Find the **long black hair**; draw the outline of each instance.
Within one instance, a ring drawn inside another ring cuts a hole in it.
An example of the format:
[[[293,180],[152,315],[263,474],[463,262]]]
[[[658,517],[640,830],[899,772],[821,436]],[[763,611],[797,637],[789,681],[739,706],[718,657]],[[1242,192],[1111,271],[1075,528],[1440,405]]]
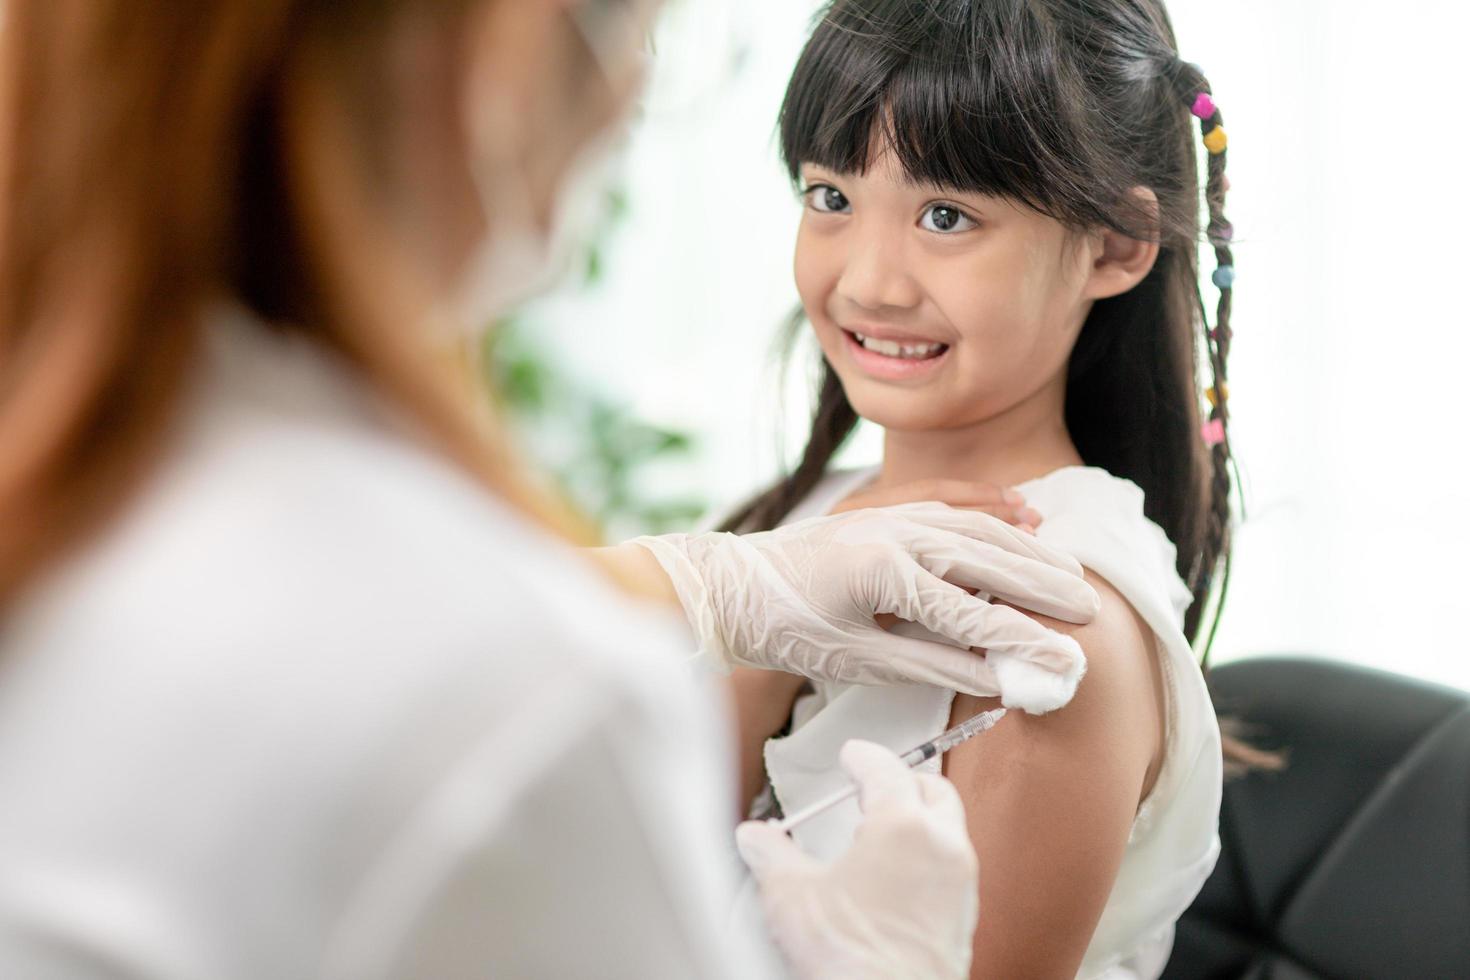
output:
[[[1231,227],[1224,217],[1226,156],[1222,120],[1201,70],[1179,58],[1170,18],[1159,0],[835,0],[822,11],[789,85],[780,119],[781,152],[794,182],[807,162],[841,173],[863,173],[879,146],[887,146],[913,181],[1013,199],[1078,231],[1103,228],[1161,245],[1157,263],[1134,290],[1095,302],[1069,360],[1065,417],[1070,434],[1084,461],[1143,488],[1147,515],[1162,527],[1177,548],[1178,571],[1194,595],[1183,629],[1196,643],[1214,585],[1228,583],[1232,481],[1226,391],[1233,272]],[[824,364],[811,436],[795,471],[732,515],[727,531],[773,528],[812,490],[859,420],[829,362]],[[1217,261],[1215,325],[1209,329],[1200,284],[1201,194],[1195,118],[1208,146],[1206,235]],[[1211,439],[1203,438],[1202,389],[1209,393]],[[1158,201],[1154,212],[1132,190],[1150,188]],[[1200,362],[1208,362],[1208,385],[1198,379]]]

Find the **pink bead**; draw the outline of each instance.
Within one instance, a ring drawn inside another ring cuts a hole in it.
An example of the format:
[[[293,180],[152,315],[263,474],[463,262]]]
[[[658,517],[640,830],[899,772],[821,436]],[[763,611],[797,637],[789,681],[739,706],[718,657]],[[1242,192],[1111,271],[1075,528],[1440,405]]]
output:
[[[1209,93],[1200,91],[1191,110],[1194,115],[1203,120],[1209,120],[1215,115],[1217,108]]]
[[[1212,419],[1204,424],[1202,428],[1202,437],[1207,446],[1213,447],[1223,444],[1225,440],[1225,427],[1222,419]]]

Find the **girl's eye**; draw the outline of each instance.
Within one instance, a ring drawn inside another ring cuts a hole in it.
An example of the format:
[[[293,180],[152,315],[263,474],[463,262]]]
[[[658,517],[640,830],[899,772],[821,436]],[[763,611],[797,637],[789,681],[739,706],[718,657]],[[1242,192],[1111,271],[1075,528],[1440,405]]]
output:
[[[927,209],[921,221],[921,225],[924,229],[942,234],[953,234],[977,228],[977,223],[953,205],[937,204]]]
[[[813,185],[805,191],[810,207],[814,210],[821,213],[843,213],[850,209],[850,203],[842,193],[829,185]]]

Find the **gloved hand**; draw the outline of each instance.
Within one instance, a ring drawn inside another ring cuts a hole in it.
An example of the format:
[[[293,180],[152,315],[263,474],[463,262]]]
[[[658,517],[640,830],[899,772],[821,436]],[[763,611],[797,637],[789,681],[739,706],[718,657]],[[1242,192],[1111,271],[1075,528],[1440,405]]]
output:
[[[913,773],[890,751],[872,743],[854,740],[844,745],[839,761],[858,784],[864,818],[847,853],[830,865],[816,861],[776,827],[759,821],[742,824],[737,830],[737,847],[756,878],[771,935],[799,978],[857,980],[961,980],[969,975],[973,934],[978,918],[978,861],[967,834],[963,806],[953,786],[942,775]]]
[[[809,519],[770,531],[741,535],[722,533],[644,537],[632,541],[651,552],[670,579],[705,654],[724,668],[741,665],[783,670],[815,679],[858,684],[924,683],[979,696],[1003,695],[996,672],[1045,677],[1024,687],[1043,692],[1013,706],[1040,713],[1067,703],[1086,664],[1077,642],[1006,606],[990,604],[989,596],[1068,622],[1089,623],[1100,602],[1075,561],[992,516],[930,502]],[[883,612],[917,624],[951,643],[888,633],[874,621]],[[982,648],[991,662],[965,648]]]

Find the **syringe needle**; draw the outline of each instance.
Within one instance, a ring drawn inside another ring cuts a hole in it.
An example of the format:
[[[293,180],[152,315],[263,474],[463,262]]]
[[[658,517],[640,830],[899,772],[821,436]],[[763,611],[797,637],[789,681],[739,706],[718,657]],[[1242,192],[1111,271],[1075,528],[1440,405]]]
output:
[[[1006,714],[1006,709],[1000,708],[977,715],[902,755],[901,760],[912,769],[927,760],[948,751],[991,728]],[[851,785],[783,819],[770,821],[779,829],[789,833],[793,828],[857,795],[859,788],[855,785]]]

